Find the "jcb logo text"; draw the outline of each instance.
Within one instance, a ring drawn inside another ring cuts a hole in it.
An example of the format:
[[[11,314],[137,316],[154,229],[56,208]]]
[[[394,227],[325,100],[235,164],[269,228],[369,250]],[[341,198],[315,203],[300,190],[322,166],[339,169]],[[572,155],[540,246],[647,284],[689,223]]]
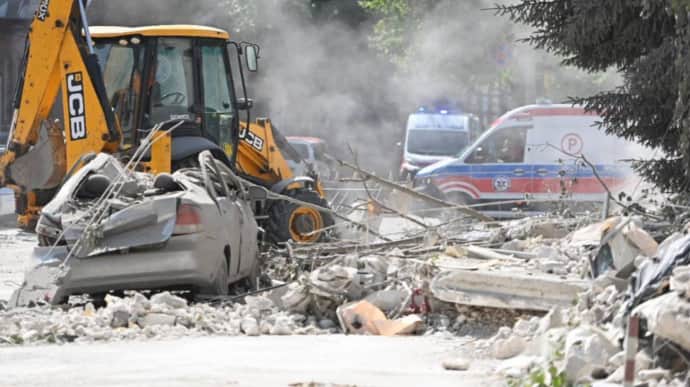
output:
[[[50,1],[51,0],[42,0],[39,5],[38,9],[36,13],[36,17],[41,21],[45,21],[48,16],[49,16],[48,9]]]
[[[85,105],[83,81],[81,72],[67,74],[66,82],[67,80],[67,92],[68,96],[67,100],[68,106],[69,123],[71,140],[76,140],[85,139],[87,136],[87,130],[85,120]]]

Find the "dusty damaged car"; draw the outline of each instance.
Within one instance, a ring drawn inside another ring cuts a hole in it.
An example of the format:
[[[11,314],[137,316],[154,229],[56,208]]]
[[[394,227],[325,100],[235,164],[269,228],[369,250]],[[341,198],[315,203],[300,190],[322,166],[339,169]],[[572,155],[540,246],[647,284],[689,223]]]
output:
[[[260,194],[246,188],[232,172],[206,152],[199,156],[200,167],[180,170],[172,174],[153,175],[130,171],[110,155],[99,154],[66,181],[56,196],[43,210],[36,229],[40,243],[33,253],[38,265],[27,274],[25,282],[12,299],[14,304],[21,305],[37,298],[54,304],[64,302],[71,294],[101,294],[112,290],[183,289],[202,294],[226,295],[230,284],[245,280],[254,285],[259,275],[257,234],[258,229],[251,206]]]

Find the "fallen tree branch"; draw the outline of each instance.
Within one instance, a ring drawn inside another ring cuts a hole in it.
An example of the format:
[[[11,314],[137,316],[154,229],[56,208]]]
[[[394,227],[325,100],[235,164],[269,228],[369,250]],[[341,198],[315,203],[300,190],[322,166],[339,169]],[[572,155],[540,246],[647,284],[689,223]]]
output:
[[[565,155],[582,161],[584,163],[591,169],[594,175],[606,192],[608,199],[623,208],[639,215],[659,221],[665,220],[664,219],[642,211],[632,206],[627,205],[623,203],[615,197],[606,183],[600,175],[595,165],[591,162],[582,154],[578,155],[567,152],[560,148],[546,142],[546,145],[555,149]]]
[[[326,247],[320,246],[316,246],[308,248],[294,248],[294,254],[306,254],[310,253],[325,254],[338,254],[351,252],[355,249],[362,250],[368,250],[386,248],[394,247],[407,244],[414,244],[422,242],[424,240],[424,236],[418,236],[416,237],[393,241],[379,242],[365,245],[359,244],[351,244],[340,246]]]
[[[339,164],[352,170],[359,173],[367,179],[370,179],[390,188],[395,189],[403,193],[433,204],[446,208],[453,208],[462,213],[482,221],[491,221],[493,219],[477,211],[471,209],[465,206],[458,206],[457,204],[448,202],[414,190],[386,179],[377,176],[343,160],[338,160]]]
[[[424,223],[414,218],[392,208],[384,204],[384,203],[373,196],[370,191],[367,184],[367,178],[361,180],[361,182],[370,201],[371,201],[376,205],[385,210],[420,226],[426,230],[428,230],[428,226]],[[357,156],[353,149],[348,145],[351,153],[352,153],[356,168],[359,170],[362,170],[358,162]]]

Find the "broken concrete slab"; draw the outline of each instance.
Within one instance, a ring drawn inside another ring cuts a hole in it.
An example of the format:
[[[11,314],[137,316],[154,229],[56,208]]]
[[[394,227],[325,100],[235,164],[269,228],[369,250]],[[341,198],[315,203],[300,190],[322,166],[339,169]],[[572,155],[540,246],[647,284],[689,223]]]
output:
[[[175,309],[185,308],[187,305],[187,300],[177,296],[173,295],[167,291],[155,294],[151,297],[150,302],[153,305],[157,305],[166,306]]]
[[[589,379],[593,371],[600,368],[605,368],[609,358],[619,351],[617,347],[600,329],[589,326],[581,326],[571,331],[566,335],[565,352],[565,371],[567,379],[571,382],[576,382]]]
[[[638,315],[647,321],[647,330],[656,336],[669,340],[690,351],[690,334],[690,304],[684,300],[675,292],[671,292],[652,299],[640,305],[632,311],[632,315]]]
[[[506,235],[507,239],[525,239],[539,237],[549,239],[555,239],[565,237],[569,232],[568,227],[562,220],[558,219],[535,217],[529,218],[529,217],[510,222],[507,224]]]
[[[402,305],[409,296],[408,292],[401,290],[396,290],[393,289],[389,290],[383,290],[372,293],[363,299],[371,303],[386,313],[390,313],[401,309],[401,306],[405,307],[408,305]]]
[[[552,329],[562,327],[564,324],[563,317],[563,313],[560,307],[554,307],[540,320],[538,328],[536,333],[542,334]]]
[[[442,361],[442,365],[444,369],[454,371],[464,371],[469,369],[471,363],[468,359],[464,358],[455,358],[453,359],[449,359]]]
[[[525,350],[527,346],[527,341],[522,337],[515,335],[513,335],[505,339],[499,339],[495,341],[493,345],[492,352],[493,356],[497,359],[508,359],[517,356]]]
[[[643,382],[656,381],[663,379],[670,380],[671,376],[671,372],[668,370],[660,368],[644,370],[638,372],[638,379]]]
[[[252,317],[244,317],[240,324],[241,331],[248,336],[260,336],[260,330],[259,325],[256,319]]]
[[[162,325],[167,326],[174,326],[176,322],[176,316],[160,313],[149,313],[142,317],[137,320],[137,324],[143,328]]]
[[[117,310],[113,312],[113,316],[110,325],[113,328],[124,328],[129,325],[130,313],[125,310]]]
[[[517,272],[478,270],[474,271],[466,270],[443,271],[435,276],[430,285],[430,289],[435,297],[443,301],[459,304],[501,308],[548,311],[557,306],[566,307],[571,306],[577,298],[577,294],[586,290],[588,285],[584,282],[577,280],[567,280],[558,276],[541,274],[532,274],[525,272]]]
[[[270,330],[270,335],[292,335],[294,332],[293,325],[293,321],[289,317],[285,316],[279,316],[275,321]]]

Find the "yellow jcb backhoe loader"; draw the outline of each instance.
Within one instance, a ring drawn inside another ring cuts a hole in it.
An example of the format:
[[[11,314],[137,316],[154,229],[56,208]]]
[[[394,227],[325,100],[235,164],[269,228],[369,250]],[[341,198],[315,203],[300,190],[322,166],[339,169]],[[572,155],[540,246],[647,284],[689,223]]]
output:
[[[286,162],[283,152],[291,152],[289,145],[266,118],[247,125],[252,101],[246,97],[244,66],[250,71],[257,71],[258,45],[232,42],[227,32],[215,28],[187,25],[152,26],[135,28],[113,27],[89,27],[83,0],[42,0],[31,24],[21,77],[15,98],[13,119],[6,152],[0,159],[0,183],[15,190],[19,225],[31,228],[41,208],[53,197],[69,169],[78,168],[80,159],[89,153],[106,152],[127,158],[156,123],[174,120],[185,123],[153,144],[144,168],[153,173],[167,172],[192,165],[198,153],[208,150],[244,177],[273,191],[325,207],[327,203],[316,176],[296,177]],[[271,241],[280,242],[290,239],[302,242],[312,242],[324,237],[327,233],[318,231],[333,224],[330,214],[284,200],[269,201],[257,217]],[[240,111],[246,111],[246,120],[240,122]],[[240,81],[233,78],[233,65]],[[238,88],[244,97],[237,98]]]

